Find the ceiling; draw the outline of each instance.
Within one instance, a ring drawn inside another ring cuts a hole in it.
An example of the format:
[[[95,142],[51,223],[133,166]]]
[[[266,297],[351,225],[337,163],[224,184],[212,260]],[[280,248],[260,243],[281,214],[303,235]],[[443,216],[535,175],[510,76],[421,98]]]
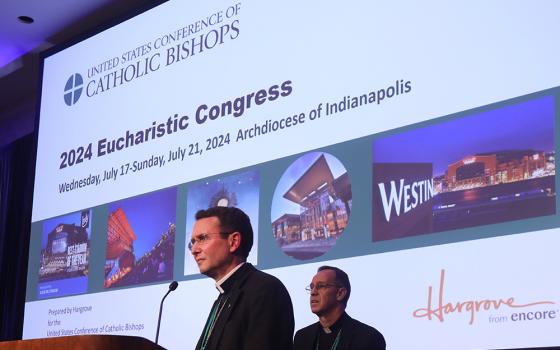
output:
[[[39,56],[41,52],[97,28],[108,22],[160,2],[151,0],[0,0],[0,130],[7,123],[7,119],[14,119],[13,114],[25,114],[9,112],[24,104],[33,105],[36,98],[38,86]],[[34,19],[34,23],[26,24],[18,20],[19,16],[28,16]]]

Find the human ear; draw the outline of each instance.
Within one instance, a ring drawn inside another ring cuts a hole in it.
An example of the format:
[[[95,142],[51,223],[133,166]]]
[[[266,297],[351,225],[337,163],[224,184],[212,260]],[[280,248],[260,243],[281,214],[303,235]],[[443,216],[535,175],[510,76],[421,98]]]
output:
[[[240,233],[238,232],[234,232],[230,234],[228,240],[229,248],[229,250],[232,254],[234,252],[240,247],[241,241],[242,238]]]
[[[347,289],[344,287],[340,287],[337,291],[337,296],[336,294],[337,301],[343,301],[347,294]]]

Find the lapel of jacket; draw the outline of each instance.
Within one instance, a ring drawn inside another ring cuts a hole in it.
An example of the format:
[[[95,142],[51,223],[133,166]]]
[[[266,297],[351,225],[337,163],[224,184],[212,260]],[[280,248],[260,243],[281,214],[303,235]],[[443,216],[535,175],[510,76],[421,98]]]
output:
[[[207,327],[210,320],[210,315],[212,312],[211,310],[209,314],[205,323],[205,325],[201,334],[198,341],[195,349],[201,349],[203,340],[204,340],[204,336],[206,328]],[[218,302],[218,299],[216,299],[213,304],[211,309],[212,311]]]
[[[215,341],[212,342],[212,349],[224,348],[219,346],[222,340],[223,334],[228,321],[233,316],[233,312],[243,293],[241,288],[244,284],[249,276],[255,269],[251,264],[246,263],[229,278],[234,278],[234,280],[231,288],[227,293],[227,301],[222,310],[213,331],[212,337]]]
[[[343,321],[343,323],[341,329],[341,337],[339,345],[337,349],[338,350],[351,350],[352,340],[354,337],[355,328],[352,325],[352,318],[346,314],[346,313],[342,316],[347,318]]]

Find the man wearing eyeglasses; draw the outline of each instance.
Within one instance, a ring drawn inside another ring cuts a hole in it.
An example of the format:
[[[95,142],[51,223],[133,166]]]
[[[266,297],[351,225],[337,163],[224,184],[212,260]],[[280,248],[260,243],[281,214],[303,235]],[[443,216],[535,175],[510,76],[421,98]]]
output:
[[[310,303],[311,311],[318,316],[319,322],[299,330],[296,334],[294,340],[294,350],[386,350],[386,345],[383,335],[374,328],[351,318],[345,311],[351,290],[348,274],[336,267],[322,266],[312,280],[311,284],[305,288],[310,292]]]
[[[196,347],[197,350],[239,349],[250,350],[261,350],[265,349],[280,350],[292,349],[292,337],[294,329],[294,320],[292,303],[286,288],[277,278],[258,270],[246,261],[253,244],[253,232],[249,217],[240,209],[232,207],[215,207],[196,212],[196,219],[189,244],[189,248],[201,272],[216,281],[216,287],[220,293],[211,310]]]

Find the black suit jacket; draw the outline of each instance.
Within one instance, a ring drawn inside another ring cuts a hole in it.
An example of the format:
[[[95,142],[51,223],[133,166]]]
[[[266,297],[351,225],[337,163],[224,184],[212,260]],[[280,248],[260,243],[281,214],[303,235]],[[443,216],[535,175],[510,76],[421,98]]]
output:
[[[382,334],[374,328],[370,326],[353,319],[345,313],[342,316],[341,338],[337,350],[386,350],[386,345],[385,340]],[[318,322],[297,331],[294,340],[294,350],[314,350],[316,346],[316,342],[319,330],[321,332],[321,326]]]
[[[220,286],[225,290],[227,301],[218,317],[205,350],[291,350],[293,345],[292,340],[294,329],[294,320],[292,303],[289,295],[283,284],[275,277],[258,270],[249,263],[245,263]],[[195,349],[201,349],[204,333],[204,329]]]

